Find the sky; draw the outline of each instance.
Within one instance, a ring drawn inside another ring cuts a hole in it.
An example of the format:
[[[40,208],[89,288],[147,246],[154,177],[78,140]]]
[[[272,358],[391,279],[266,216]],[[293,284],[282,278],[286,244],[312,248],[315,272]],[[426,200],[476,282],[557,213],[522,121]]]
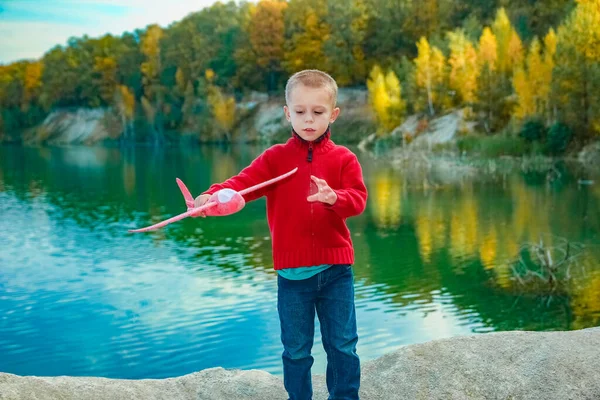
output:
[[[0,65],[23,59],[37,59],[56,45],[65,45],[69,37],[81,37],[85,34],[91,37],[99,37],[106,33],[117,35],[156,23],[164,27],[168,26],[171,22],[179,20],[192,12],[197,11],[215,2],[215,0],[0,0]]]

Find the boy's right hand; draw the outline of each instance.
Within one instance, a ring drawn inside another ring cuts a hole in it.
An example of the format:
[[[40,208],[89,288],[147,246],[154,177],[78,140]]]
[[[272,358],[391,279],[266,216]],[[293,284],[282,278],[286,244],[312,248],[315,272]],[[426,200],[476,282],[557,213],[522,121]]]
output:
[[[194,203],[194,209],[203,205],[208,201],[211,196],[212,195],[206,194],[202,194],[195,198]],[[198,216],[202,217],[206,217],[206,213],[202,212],[198,214],[190,215],[193,217],[198,217]]]

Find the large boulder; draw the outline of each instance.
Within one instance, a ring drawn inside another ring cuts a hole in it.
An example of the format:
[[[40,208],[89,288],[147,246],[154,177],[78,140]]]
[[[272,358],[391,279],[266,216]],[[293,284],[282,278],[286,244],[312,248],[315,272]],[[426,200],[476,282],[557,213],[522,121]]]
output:
[[[592,169],[596,169],[600,168],[600,141],[591,143],[586,146],[580,151],[578,155],[578,159],[583,165]]]
[[[406,346],[390,354],[364,364],[362,373],[361,400],[391,400],[395,399],[418,400],[460,400],[464,399],[501,400],[589,400],[600,399],[600,327],[585,330],[564,332],[505,332],[453,338]],[[25,377],[0,373],[0,400],[15,400],[59,399],[64,400],[86,399],[145,400],[163,399],[168,400],[188,399],[192,400],[281,400],[287,397],[280,379],[262,371],[225,370],[221,368],[213,368],[181,377],[156,380],[120,380],[86,377]],[[315,400],[328,398],[323,376],[314,376]]]

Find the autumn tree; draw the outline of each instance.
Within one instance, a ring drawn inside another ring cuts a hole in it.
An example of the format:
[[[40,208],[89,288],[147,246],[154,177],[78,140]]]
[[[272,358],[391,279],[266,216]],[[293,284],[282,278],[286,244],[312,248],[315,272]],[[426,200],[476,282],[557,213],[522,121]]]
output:
[[[327,11],[326,0],[290,0],[288,8],[286,12],[286,38],[284,46],[285,50],[284,61],[284,67],[287,72],[291,74],[304,69],[316,69],[327,70],[327,58],[323,48],[324,42],[328,40],[331,30],[325,19]]]
[[[251,19],[248,28],[248,32],[251,46],[256,59],[256,63],[264,72],[267,83],[267,89],[272,91],[276,89],[281,79],[282,66],[281,66],[284,54],[283,48],[284,42],[284,12],[287,7],[287,3],[279,0],[260,0],[256,8],[251,14]]]
[[[555,57],[554,90],[556,96],[557,118],[571,126],[581,139],[585,140],[595,133],[600,131],[600,68],[595,50],[597,33],[600,26],[595,21],[596,3],[581,1],[562,26],[558,28],[556,53]]]
[[[157,25],[150,25],[142,39],[141,46],[142,52],[145,56],[145,60],[141,65],[141,69],[143,77],[143,91],[142,104],[152,132],[154,143],[157,144],[163,142],[162,121],[162,110],[164,95],[164,90],[160,83],[161,66],[160,47],[160,40],[163,35],[162,29]]]
[[[114,102],[117,111],[121,119],[123,134],[122,132],[123,141],[130,142],[134,140],[134,126],[133,122],[135,114],[135,97],[132,91],[127,87],[123,85],[119,85],[114,94],[115,97]]]
[[[450,67],[449,82],[450,88],[456,92],[456,103],[469,106],[474,104],[477,99],[477,82],[479,71],[477,63],[477,53],[472,43],[467,39],[462,30],[456,30],[448,34],[450,51],[450,55],[448,61]]]
[[[367,85],[369,93],[369,100],[372,108],[377,118],[380,128],[379,133],[382,134],[391,131],[401,123],[406,109],[406,105],[402,97],[400,82],[394,72],[390,70],[386,73],[376,64],[371,71],[369,80],[367,81]]]
[[[484,114],[484,126],[488,132],[495,130],[499,127],[496,116],[501,102],[501,94],[498,88],[499,83],[498,68],[498,54],[496,37],[489,27],[485,27],[479,40],[478,60],[480,72],[478,85],[480,89],[479,98],[480,98],[479,105]]]
[[[435,107],[442,108],[445,103],[446,93],[447,89],[445,84],[446,80],[446,63],[445,58],[441,51],[435,46],[431,47],[425,37],[422,37],[417,44],[418,54],[414,61],[415,65],[416,84],[418,92],[415,107],[416,111],[422,111],[426,108],[432,117],[435,113]]]
[[[516,68],[522,66],[524,59],[524,52],[521,39],[512,25],[504,8],[500,8],[497,12],[491,27],[491,30],[496,39],[497,56],[496,67],[498,106],[496,114],[497,120],[495,126],[502,126],[508,122],[512,114],[515,105],[512,99],[513,87],[513,74]]]
[[[232,137],[232,131],[235,121],[235,113],[236,103],[234,97],[226,95],[221,88],[213,84],[215,80],[215,73],[210,69],[206,71],[206,79],[208,83],[208,93],[207,100],[210,107],[220,134],[228,141],[230,141]]]

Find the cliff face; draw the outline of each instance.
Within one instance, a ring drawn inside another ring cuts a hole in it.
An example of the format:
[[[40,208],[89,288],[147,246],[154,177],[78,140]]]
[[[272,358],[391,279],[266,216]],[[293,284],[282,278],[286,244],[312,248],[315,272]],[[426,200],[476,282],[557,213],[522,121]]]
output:
[[[123,131],[125,127],[120,119],[111,109],[68,109],[56,110],[47,116],[43,123],[24,134],[24,144],[53,144],[60,145],[69,144],[90,145],[105,141],[117,140],[123,137]],[[234,141],[264,141],[277,142],[286,140],[290,133],[290,125],[285,119],[283,111],[284,98],[270,98],[264,94],[255,93],[237,105],[237,114],[238,122],[231,136]],[[368,104],[366,89],[344,89],[339,90],[338,103],[342,110],[341,116],[334,127],[342,142],[358,142],[362,136],[375,130]],[[183,135],[194,135],[202,132],[188,132]],[[170,136],[175,139],[179,134],[175,132]],[[202,140],[202,134],[197,136]]]
[[[41,143],[56,144],[94,144],[106,140],[116,139],[121,135],[122,127],[117,118],[109,109],[92,109],[57,110],[49,114],[41,125],[29,131],[24,137],[25,144],[37,144]]]
[[[472,399],[557,400],[600,400],[600,327],[585,330],[565,332],[505,332],[453,338],[407,346],[373,361],[362,364],[361,400],[454,400]],[[58,399],[65,400],[85,399],[196,400],[243,400],[247,399],[268,400],[279,400],[287,398],[281,379],[262,371],[225,370],[221,368],[212,368],[181,377],[157,380],[119,380],[85,377],[25,377],[0,373],[0,400]],[[324,376],[315,376],[313,380],[315,399],[327,398]]]

